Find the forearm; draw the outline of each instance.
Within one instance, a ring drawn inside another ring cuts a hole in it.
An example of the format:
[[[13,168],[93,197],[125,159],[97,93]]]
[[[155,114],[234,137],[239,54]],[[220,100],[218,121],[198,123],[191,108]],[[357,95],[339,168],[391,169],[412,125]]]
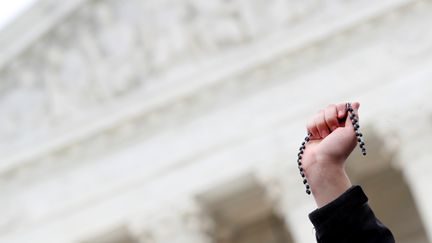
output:
[[[357,243],[371,242],[380,243],[395,243],[390,231],[378,221],[372,211],[367,204],[367,198],[359,186],[353,187],[345,171],[345,161],[358,142],[363,154],[367,154],[358,129],[358,117],[354,116],[359,108],[359,103],[354,103],[351,108],[349,104],[330,105],[324,110],[319,111],[312,120],[308,122],[307,129],[309,138],[299,154],[299,168],[303,177],[307,177],[302,182],[306,185],[307,193],[311,191],[318,206],[317,210],[310,214],[310,218],[315,227],[318,243],[340,243],[344,242]]]
[[[312,190],[313,195],[317,205],[319,208],[329,203],[337,198],[341,195],[352,186],[352,185],[345,171],[345,169],[342,163],[326,162],[321,162],[311,165],[315,168],[310,168],[306,169],[305,173],[307,177]]]

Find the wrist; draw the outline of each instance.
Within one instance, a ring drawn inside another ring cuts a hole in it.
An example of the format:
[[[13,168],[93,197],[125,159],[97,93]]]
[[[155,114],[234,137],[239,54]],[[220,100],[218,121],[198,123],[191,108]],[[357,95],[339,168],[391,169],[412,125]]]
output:
[[[312,193],[319,208],[329,203],[338,197],[351,187],[352,185],[346,173],[344,166],[344,162],[330,161],[332,162],[324,162],[314,163],[309,166],[305,170],[306,177],[307,177],[312,190]]]

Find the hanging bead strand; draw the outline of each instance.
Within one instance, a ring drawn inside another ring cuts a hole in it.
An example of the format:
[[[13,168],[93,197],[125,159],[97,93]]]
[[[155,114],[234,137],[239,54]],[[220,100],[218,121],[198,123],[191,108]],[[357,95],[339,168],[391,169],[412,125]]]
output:
[[[309,141],[311,136],[310,132],[305,138],[299,150],[297,162],[298,164],[298,168],[300,172],[300,174],[303,180],[303,184],[305,185],[306,189],[306,193],[309,194],[311,193],[310,186],[308,182],[304,172],[305,172],[302,166],[302,156],[303,156],[306,145]]]
[[[357,141],[361,150],[363,156],[365,156],[367,154],[364,141],[363,139],[363,135],[360,131],[360,127],[358,117],[351,105],[352,104],[348,103],[346,105],[347,110],[349,113],[349,117],[353,125],[354,131],[357,138]]]

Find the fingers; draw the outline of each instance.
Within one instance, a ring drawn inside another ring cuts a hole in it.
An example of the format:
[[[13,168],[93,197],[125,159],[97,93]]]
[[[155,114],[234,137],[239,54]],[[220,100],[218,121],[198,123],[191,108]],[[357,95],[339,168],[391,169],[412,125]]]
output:
[[[347,113],[346,108],[346,103],[336,104],[338,105],[331,104],[325,109],[320,111],[308,122],[307,127],[308,132],[312,135],[310,139],[322,139],[328,136],[328,135],[339,127],[344,125],[339,123],[339,119],[345,118]],[[358,102],[353,102],[352,106],[356,113],[360,105]]]
[[[313,119],[311,119],[308,123],[306,127],[308,131],[308,133],[312,134],[311,139],[319,139],[320,137],[318,130],[315,125],[315,123]]]
[[[315,125],[318,130],[319,134],[321,138],[324,138],[330,134],[329,128],[328,128],[326,123],[325,120],[325,113],[322,109],[314,118]]]
[[[307,129],[310,134],[312,134],[311,139],[319,139],[324,138],[330,134],[330,130],[327,126],[325,119],[325,111],[321,110],[308,122]]]
[[[327,126],[330,131],[334,131],[335,130],[339,127],[337,106],[332,104],[327,107],[324,112],[325,121]]]
[[[308,133],[312,134],[311,135],[310,139],[320,139],[320,136],[317,128],[313,119],[308,122],[307,127]]]
[[[358,102],[354,102],[351,104],[353,109],[357,111],[359,109],[360,105],[360,103]]]
[[[319,139],[324,138],[323,135],[327,134],[327,136],[329,132],[325,122],[324,116],[324,112],[325,111],[321,110],[308,122],[307,127],[308,133],[312,134],[311,139]]]
[[[336,106],[338,114],[337,115],[338,119],[341,119],[345,117],[346,111],[346,103],[341,103],[337,105]]]

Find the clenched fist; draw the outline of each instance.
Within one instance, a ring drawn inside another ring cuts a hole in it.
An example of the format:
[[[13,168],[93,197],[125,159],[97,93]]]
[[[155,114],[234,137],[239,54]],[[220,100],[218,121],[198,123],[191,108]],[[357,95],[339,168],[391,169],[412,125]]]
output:
[[[307,123],[307,129],[311,136],[304,153],[302,162],[305,173],[312,190],[312,192],[318,207],[322,207],[336,198],[351,187],[351,183],[345,171],[345,161],[356,145],[356,136],[351,122],[347,115],[346,103],[331,105],[320,111]],[[357,115],[358,113],[359,103],[356,102],[351,105]]]

